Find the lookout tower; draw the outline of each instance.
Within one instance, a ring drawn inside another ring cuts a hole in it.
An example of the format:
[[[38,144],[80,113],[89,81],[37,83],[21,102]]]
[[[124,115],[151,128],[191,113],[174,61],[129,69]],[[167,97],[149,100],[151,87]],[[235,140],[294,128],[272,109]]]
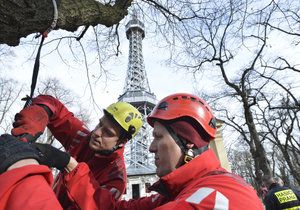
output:
[[[125,159],[127,167],[128,183],[125,198],[137,198],[146,195],[147,191],[147,185],[151,184],[156,180],[153,154],[148,151],[151,142],[152,132],[152,128],[147,124],[146,119],[147,116],[155,106],[156,102],[156,96],[151,91],[149,85],[144,63],[142,47],[142,41],[145,36],[145,31],[143,22],[138,19],[136,10],[134,11],[130,21],[126,24],[126,36],[129,41],[129,56],[127,74],[123,94],[117,100],[127,102],[134,106],[142,113],[144,124],[139,132],[130,142],[126,144],[125,153]]]

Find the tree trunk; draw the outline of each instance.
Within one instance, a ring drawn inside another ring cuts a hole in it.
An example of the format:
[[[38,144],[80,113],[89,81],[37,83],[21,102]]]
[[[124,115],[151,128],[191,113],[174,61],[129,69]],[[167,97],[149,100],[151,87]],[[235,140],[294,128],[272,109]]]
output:
[[[19,44],[21,38],[33,33],[39,32],[43,32],[49,28],[53,20],[54,12],[52,0],[0,0],[0,44],[5,43],[11,46],[15,46]],[[114,5],[103,4],[95,0],[57,0],[58,14],[58,20],[56,29],[63,29],[69,31],[75,31],[78,27],[83,25],[88,26],[94,26],[101,24],[109,27],[120,22],[127,14],[127,9],[131,4],[132,0],[117,0]]]
[[[250,151],[254,160],[255,164],[255,168],[256,180],[259,186],[260,185],[262,184],[262,176],[265,175],[271,175],[271,171],[268,160],[267,159],[265,150],[261,142],[255,126],[251,110],[248,104],[247,98],[243,98],[244,110],[245,117],[247,126],[248,126],[250,134],[250,137],[252,144],[248,145],[250,146]]]
[[[296,180],[298,184],[299,186],[300,184],[300,174],[298,170],[294,168],[294,164],[292,162],[289,153],[288,155],[288,151],[283,148],[282,147],[281,145],[280,149],[283,154],[284,158],[287,163],[288,167],[290,171],[290,172]]]

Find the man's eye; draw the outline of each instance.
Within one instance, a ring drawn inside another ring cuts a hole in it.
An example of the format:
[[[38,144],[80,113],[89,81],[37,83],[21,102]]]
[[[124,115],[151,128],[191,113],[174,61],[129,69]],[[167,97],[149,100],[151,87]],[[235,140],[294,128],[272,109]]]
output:
[[[156,139],[158,139],[162,137],[162,136],[157,134],[153,134],[153,137]]]
[[[102,122],[100,120],[96,127],[97,128],[103,127],[102,126]]]
[[[113,137],[114,135],[112,132],[106,129],[102,129],[104,130],[102,132],[104,136],[109,137]]]

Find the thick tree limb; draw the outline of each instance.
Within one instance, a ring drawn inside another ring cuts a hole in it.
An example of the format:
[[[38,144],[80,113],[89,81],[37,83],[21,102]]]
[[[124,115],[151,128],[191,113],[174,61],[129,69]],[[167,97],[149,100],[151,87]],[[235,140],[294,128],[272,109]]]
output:
[[[40,32],[44,32],[51,24],[53,20],[53,5],[51,0],[0,0],[0,44],[4,43],[14,47],[19,44],[21,38],[33,33]],[[101,24],[109,27],[120,22],[127,14],[127,10],[133,0],[117,0],[114,5],[100,3],[99,1],[93,0],[57,0],[58,8],[58,21],[56,29],[61,29],[69,31],[75,31],[78,27],[83,25],[90,26],[94,26]]]

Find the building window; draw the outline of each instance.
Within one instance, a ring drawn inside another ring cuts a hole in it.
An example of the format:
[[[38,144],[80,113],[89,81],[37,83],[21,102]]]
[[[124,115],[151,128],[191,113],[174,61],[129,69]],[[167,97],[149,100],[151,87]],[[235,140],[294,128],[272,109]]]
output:
[[[135,199],[140,198],[140,189],[139,184],[132,184],[132,198]]]
[[[150,192],[149,187],[152,185],[149,183],[145,183],[145,191],[146,193],[150,193],[151,191]]]

